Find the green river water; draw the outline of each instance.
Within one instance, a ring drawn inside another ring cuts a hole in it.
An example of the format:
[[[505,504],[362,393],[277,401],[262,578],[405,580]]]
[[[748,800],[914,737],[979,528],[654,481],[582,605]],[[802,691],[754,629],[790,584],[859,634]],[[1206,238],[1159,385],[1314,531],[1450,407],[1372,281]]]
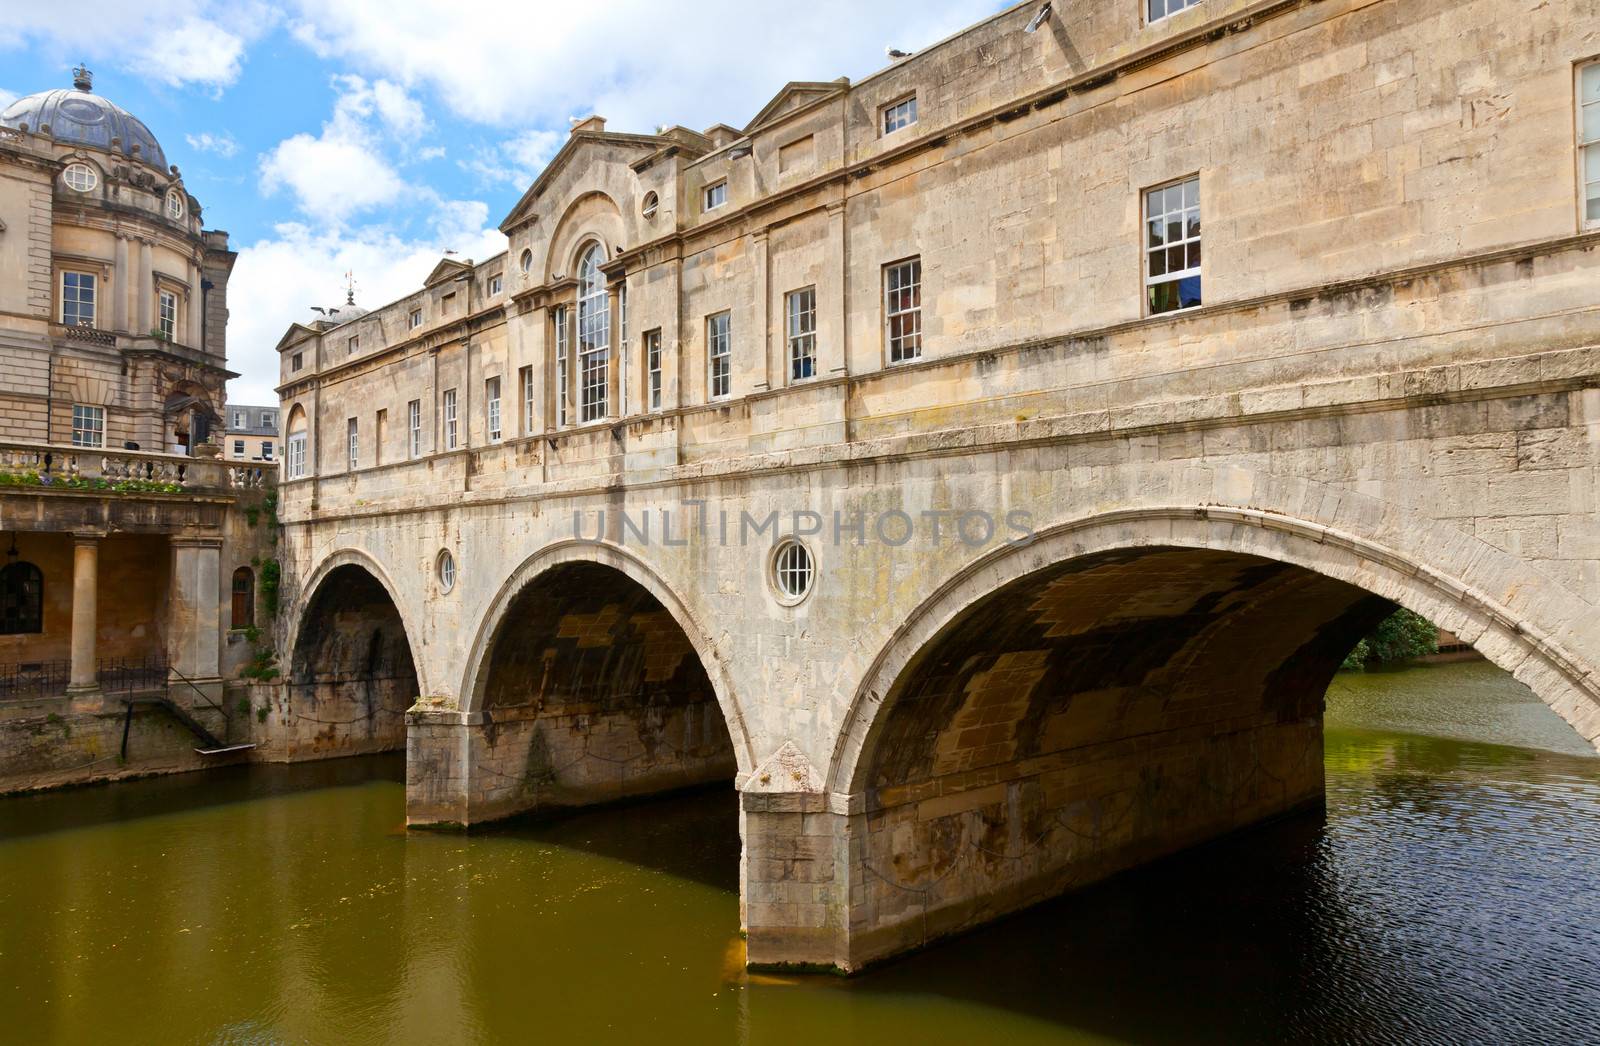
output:
[[[746,977],[738,937],[736,796],[710,791],[468,836],[407,833],[403,827],[403,761],[385,757],[289,767],[246,767],[0,801],[0,1043],[796,1043],[1396,1041],[1568,1042],[1600,1040],[1600,758],[1518,684],[1484,662],[1340,676],[1328,694],[1327,810],[1250,831],[1031,911],[854,979]]]

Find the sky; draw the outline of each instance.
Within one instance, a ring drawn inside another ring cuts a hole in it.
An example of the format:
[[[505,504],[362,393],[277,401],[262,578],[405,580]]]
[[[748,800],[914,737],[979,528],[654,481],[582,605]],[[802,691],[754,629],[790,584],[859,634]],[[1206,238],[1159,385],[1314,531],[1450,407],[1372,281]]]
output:
[[[290,323],[307,317],[311,306],[342,303],[347,270],[354,273],[357,302],[370,309],[415,290],[446,249],[481,261],[505,248],[496,226],[565,140],[573,118],[599,113],[615,131],[650,133],[662,125],[743,127],[788,80],[860,79],[884,66],[886,46],[916,51],[1010,4],[994,0],[812,0],[802,5],[754,0],[595,0],[558,4],[535,0],[489,7],[442,0],[227,0],[74,1],[70,18],[45,0],[5,0],[0,27],[0,107],[22,94],[70,85],[70,70],[81,61],[94,72],[94,88],[147,123],[201,205],[206,228],[226,229],[239,256],[229,288],[229,366],[243,375],[229,383],[231,403],[276,403],[276,344]]]

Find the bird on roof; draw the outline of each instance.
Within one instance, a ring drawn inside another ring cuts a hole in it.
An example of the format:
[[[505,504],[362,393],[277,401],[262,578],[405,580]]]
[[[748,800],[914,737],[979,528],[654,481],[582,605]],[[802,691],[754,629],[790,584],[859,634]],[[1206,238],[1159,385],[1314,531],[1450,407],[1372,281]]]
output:
[[[886,56],[892,60],[901,60],[909,57],[914,53],[909,51],[900,50],[892,46],[886,47]]]

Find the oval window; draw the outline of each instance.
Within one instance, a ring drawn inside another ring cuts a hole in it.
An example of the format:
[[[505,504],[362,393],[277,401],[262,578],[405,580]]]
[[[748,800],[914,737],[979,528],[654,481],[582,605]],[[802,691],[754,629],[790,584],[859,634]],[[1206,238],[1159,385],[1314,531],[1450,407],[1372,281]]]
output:
[[[653,219],[658,210],[659,200],[657,193],[653,191],[650,191],[645,194],[642,204],[642,214],[645,219]]]
[[[63,181],[70,188],[79,192],[89,192],[98,185],[98,177],[94,169],[85,163],[75,162],[68,165],[63,172]]]
[[[452,554],[446,549],[440,552],[437,559],[437,575],[441,591],[447,593],[452,590],[456,579],[456,566]]]
[[[166,207],[167,215],[174,220],[182,219],[185,209],[184,202],[181,195],[176,189],[167,194]]]
[[[524,249],[520,256],[519,263],[521,272],[527,274],[530,270],[533,257],[530,249]]]
[[[813,561],[809,549],[799,541],[791,538],[780,542],[775,548],[772,558],[772,580],[781,601],[789,605],[799,602],[807,595],[813,583],[815,574]]]

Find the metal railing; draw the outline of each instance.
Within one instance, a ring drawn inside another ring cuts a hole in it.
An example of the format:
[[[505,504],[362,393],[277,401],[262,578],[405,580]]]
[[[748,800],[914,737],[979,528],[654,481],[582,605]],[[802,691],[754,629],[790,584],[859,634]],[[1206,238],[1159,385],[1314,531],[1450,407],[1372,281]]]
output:
[[[50,660],[0,664],[0,700],[11,700],[56,697],[64,695],[70,683],[71,671],[70,660]],[[102,692],[118,694],[167,689],[170,669],[165,658],[153,655],[144,658],[124,659],[101,659],[97,661],[97,677]]]

